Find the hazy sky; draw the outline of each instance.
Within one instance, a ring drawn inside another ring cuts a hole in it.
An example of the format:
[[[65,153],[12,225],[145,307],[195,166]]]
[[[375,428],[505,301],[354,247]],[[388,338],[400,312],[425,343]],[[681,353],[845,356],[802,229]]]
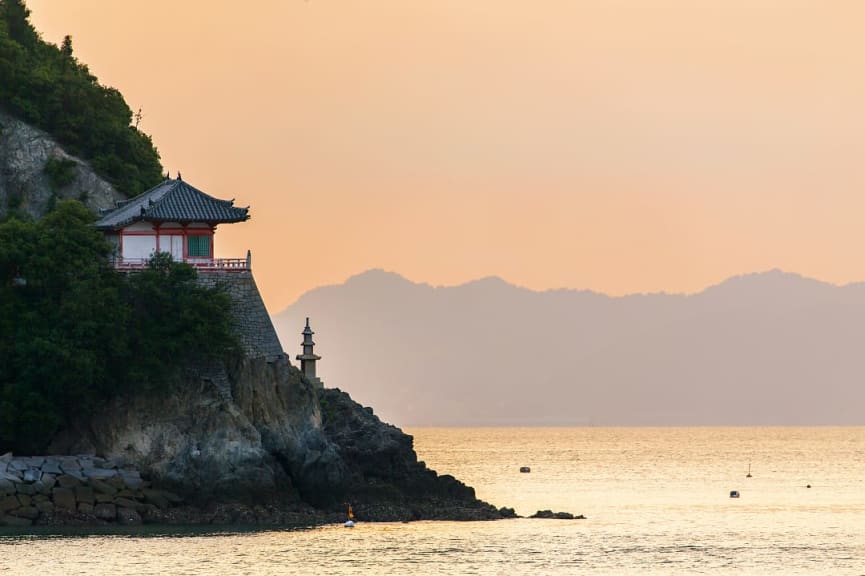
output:
[[[28,0],[34,24],[51,43],[70,33],[76,54],[104,83],[120,89],[133,109],[143,109],[142,128],[153,137],[167,169],[211,194],[251,205],[251,221],[220,228],[215,245],[219,256],[243,256],[251,248],[256,277],[270,311],[277,312],[307,290],[374,267],[396,271],[415,281],[450,285],[491,274],[530,288],[587,288],[614,294],[650,291],[695,291],[735,274],[778,267],[837,283],[865,280],[865,33],[865,1],[679,1],[334,0],[204,1]]]

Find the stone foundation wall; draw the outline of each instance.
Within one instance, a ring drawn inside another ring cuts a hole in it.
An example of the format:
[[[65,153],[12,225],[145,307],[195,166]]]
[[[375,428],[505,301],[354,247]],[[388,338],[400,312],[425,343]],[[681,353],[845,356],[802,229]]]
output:
[[[270,362],[285,355],[278,337],[254,279],[250,271],[199,271],[199,283],[207,287],[224,286],[232,300],[232,317],[246,356],[250,358],[266,357]]]
[[[36,524],[139,524],[143,516],[183,504],[182,499],[171,492],[153,489],[134,467],[126,466],[121,458],[102,458],[88,455],[70,456],[17,457],[7,454],[0,457],[0,526],[30,526]]]

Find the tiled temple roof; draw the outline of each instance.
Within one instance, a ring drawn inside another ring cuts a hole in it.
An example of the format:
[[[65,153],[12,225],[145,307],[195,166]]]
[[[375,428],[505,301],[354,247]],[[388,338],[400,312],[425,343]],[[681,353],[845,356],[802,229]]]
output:
[[[220,200],[210,196],[181,180],[169,178],[153,188],[107,212],[94,224],[99,229],[115,229],[137,221],[190,223],[188,222],[226,223],[241,222],[249,219],[248,208],[235,207],[232,200]]]

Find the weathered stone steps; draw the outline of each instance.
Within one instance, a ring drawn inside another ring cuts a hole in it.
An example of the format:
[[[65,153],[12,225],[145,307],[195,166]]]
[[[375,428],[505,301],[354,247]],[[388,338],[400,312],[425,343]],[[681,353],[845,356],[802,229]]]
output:
[[[122,458],[103,458],[90,455],[30,457],[13,457],[10,452],[0,457],[0,526],[30,526],[36,524],[77,523],[141,524],[142,516],[153,510],[164,510],[184,503],[180,497],[168,491],[153,489],[134,467],[126,465]]]

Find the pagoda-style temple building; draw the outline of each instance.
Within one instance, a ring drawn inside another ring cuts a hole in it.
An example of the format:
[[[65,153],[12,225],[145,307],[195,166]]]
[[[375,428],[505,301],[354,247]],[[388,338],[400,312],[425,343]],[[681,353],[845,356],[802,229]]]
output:
[[[183,181],[178,173],[178,179],[168,178],[160,184],[136,197],[121,203],[114,209],[104,213],[95,224],[115,247],[114,261],[117,268],[142,268],[156,252],[170,253],[175,261],[187,263],[201,269],[230,270],[248,270],[250,266],[249,255],[242,259],[214,258],[214,237],[217,224],[241,222],[249,220],[248,207],[235,207],[232,200],[222,200],[214,198]]]

